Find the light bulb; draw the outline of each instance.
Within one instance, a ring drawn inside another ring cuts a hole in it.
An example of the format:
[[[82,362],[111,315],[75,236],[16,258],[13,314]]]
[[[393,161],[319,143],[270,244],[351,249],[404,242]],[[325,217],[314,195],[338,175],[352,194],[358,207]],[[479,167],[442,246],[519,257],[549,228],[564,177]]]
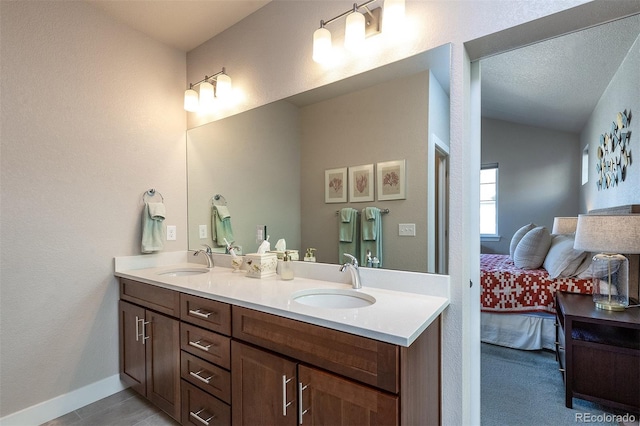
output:
[[[366,25],[365,18],[361,13],[355,11],[347,16],[346,20],[345,37],[344,44],[346,49],[353,51],[360,49],[365,39],[365,29]]]
[[[216,79],[216,96],[220,99],[228,98],[231,93],[231,89],[232,87],[231,83],[231,79],[228,75],[224,74],[220,74]]]
[[[199,106],[198,93],[194,90],[190,88],[185,91],[184,98],[184,110],[191,112],[196,112]]]
[[[318,63],[327,63],[331,56],[332,46],[331,33],[325,28],[321,27],[314,32],[313,37],[313,60]]]
[[[214,101],[214,88],[212,84],[206,81],[200,84],[199,107],[202,112],[210,111],[213,107]]]

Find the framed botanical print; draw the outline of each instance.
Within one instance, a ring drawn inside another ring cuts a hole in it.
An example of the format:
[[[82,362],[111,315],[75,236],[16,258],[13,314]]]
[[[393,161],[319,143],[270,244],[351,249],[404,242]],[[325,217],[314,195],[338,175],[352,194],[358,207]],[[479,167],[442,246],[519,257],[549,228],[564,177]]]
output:
[[[406,198],[406,165],[405,160],[398,160],[394,161],[390,161],[377,163],[377,199],[382,201],[387,200],[397,200]]]
[[[330,169],[325,170],[325,203],[342,203],[347,202],[347,167],[342,168]]]
[[[374,167],[373,163],[368,165],[355,166],[349,167],[349,198],[350,202],[365,202],[374,200]]]

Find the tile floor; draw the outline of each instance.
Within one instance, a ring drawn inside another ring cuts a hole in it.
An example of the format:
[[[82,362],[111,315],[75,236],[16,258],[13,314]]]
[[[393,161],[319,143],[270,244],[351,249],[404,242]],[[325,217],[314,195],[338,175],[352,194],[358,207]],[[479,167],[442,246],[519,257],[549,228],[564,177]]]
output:
[[[180,424],[174,420],[133,391],[128,388],[120,392],[45,423],[41,426],[161,426],[176,426]]]

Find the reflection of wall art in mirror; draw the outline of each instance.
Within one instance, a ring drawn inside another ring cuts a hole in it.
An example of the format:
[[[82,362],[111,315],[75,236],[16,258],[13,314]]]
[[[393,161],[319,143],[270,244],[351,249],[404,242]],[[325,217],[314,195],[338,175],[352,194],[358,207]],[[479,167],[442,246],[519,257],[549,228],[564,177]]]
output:
[[[382,201],[404,199],[406,198],[406,175],[405,160],[397,160],[395,161],[381,162],[377,164],[377,198]]]
[[[349,167],[349,198],[350,202],[366,202],[374,200],[374,167],[373,163],[368,165],[356,166]]]
[[[630,140],[631,132],[628,128],[631,120],[631,111],[625,110],[617,114],[616,120],[611,123],[611,132],[600,135],[600,139],[597,151],[596,171],[598,178],[596,182],[598,190],[610,188],[616,186],[626,180],[627,169],[631,162]]]
[[[347,202],[347,168],[341,168],[325,170],[325,203],[338,203]]]

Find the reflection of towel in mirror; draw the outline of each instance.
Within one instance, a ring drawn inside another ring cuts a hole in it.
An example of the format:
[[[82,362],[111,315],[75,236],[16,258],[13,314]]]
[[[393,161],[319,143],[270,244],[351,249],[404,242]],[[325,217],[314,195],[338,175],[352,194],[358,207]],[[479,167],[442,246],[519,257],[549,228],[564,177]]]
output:
[[[376,267],[382,267],[382,222],[380,209],[376,207],[367,207],[362,210],[361,227],[361,250],[359,258],[360,258],[361,265],[367,266],[367,249],[371,252],[371,257],[377,257],[380,263]]]
[[[344,208],[340,210],[339,233],[339,257],[338,262],[341,263],[345,262],[343,254],[347,253],[351,254],[357,258],[358,256],[358,247],[359,245],[357,219],[357,210],[352,208]]]
[[[214,205],[212,209],[211,220],[212,218],[212,241],[218,246],[226,246],[225,237],[230,244],[235,241],[231,224],[230,214],[227,206],[222,206]]]
[[[149,253],[163,249],[164,233],[163,221],[165,218],[166,210],[163,203],[145,203],[142,218],[142,253]]]

